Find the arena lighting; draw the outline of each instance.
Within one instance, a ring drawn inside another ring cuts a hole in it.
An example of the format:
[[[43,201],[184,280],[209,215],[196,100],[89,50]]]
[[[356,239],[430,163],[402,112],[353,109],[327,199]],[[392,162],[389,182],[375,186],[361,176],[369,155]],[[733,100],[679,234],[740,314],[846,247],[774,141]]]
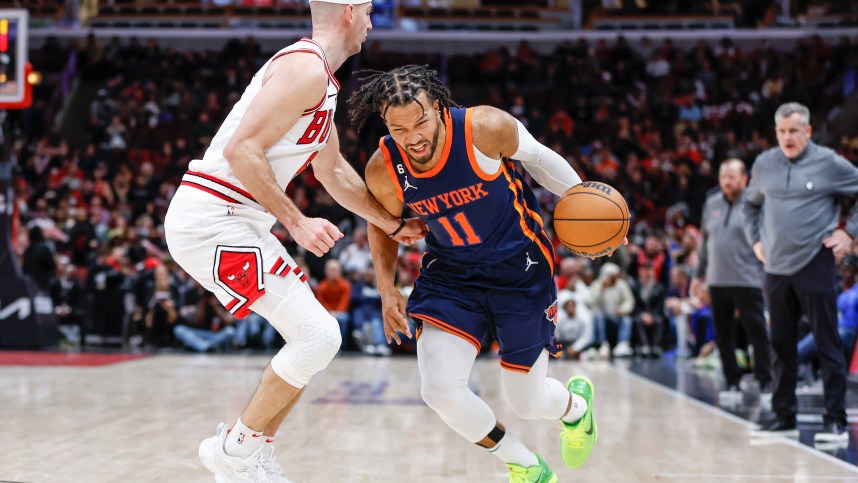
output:
[[[42,80],[42,76],[41,72],[37,71],[32,71],[27,74],[27,80],[28,84],[32,86],[35,85],[39,85],[40,84]]]
[[[28,26],[28,11],[23,9],[0,9],[0,106],[8,108],[22,104],[28,95],[27,90],[32,88],[26,81]]]

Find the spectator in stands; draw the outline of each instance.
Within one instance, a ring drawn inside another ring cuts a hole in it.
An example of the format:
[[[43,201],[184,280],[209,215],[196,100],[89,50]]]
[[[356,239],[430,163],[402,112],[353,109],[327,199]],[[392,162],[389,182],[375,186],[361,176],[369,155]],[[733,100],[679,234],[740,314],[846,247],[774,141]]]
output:
[[[54,252],[45,240],[42,230],[38,225],[33,225],[29,231],[29,245],[24,253],[22,271],[31,277],[42,291],[48,292],[55,277],[57,269]]]
[[[635,299],[629,284],[621,274],[620,268],[616,264],[608,263],[602,266],[599,277],[591,286],[592,304],[596,319],[596,335],[594,339],[602,343],[602,356],[628,357],[633,354],[631,343],[632,322],[631,315],[635,308]]]
[[[376,284],[375,271],[371,269],[358,274],[357,280],[352,287],[352,317],[354,329],[352,334],[362,352],[373,355],[388,356],[392,353],[385,338],[381,305],[381,297]]]
[[[78,343],[82,344],[85,340],[88,328],[87,317],[85,310],[87,300],[83,286],[77,277],[77,271],[72,264],[64,264],[60,270],[60,276],[53,281],[50,288],[50,295],[54,308],[54,313],[57,317],[59,326],[77,326]]]
[[[670,278],[672,263],[669,251],[665,247],[662,238],[656,232],[652,232],[646,235],[643,249],[639,249],[633,244],[632,248],[637,248],[630,256],[629,273],[633,278],[639,278],[639,266],[647,262],[652,266],[656,279],[666,290],[670,288]]]
[[[176,302],[178,295],[175,282],[168,267],[155,261],[149,261],[150,266],[157,264],[147,273],[143,273],[137,277],[141,279],[151,281],[151,283],[140,283],[145,299],[145,305],[142,309],[145,329],[145,339],[148,344],[155,347],[167,347],[172,345],[174,328],[179,318],[178,308]]]
[[[230,348],[235,334],[235,329],[233,325],[235,319],[223,306],[212,293],[199,287],[199,304],[192,318],[178,321],[173,331],[176,338],[187,347],[197,352],[207,352],[222,351]],[[161,298],[158,303],[164,305],[166,311],[173,314],[172,301]]]
[[[353,233],[351,242],[340,252],[339,260],[346,274],[357,273],[361,274],[366,272],[371,268],[372,260],[367,240],[366,228],[360,227],[356,227]]]
[[[102,246],[93,265],[89,268],[85,285],[88,293],[92,294],[92,306],[98,310],[92,310],[94,343],[106,343],[110,337],[119,337],[122,333],[126,315],[125,298],[129,291],[129,285],[126,281],[126,277],[131,271],[124,248],[118,247],[110,249],[106,246]]]
[[[320,281],[316,290],[316,295],[319,301],[322,305],[330,314],[336,318],[339,324],[344,348],[347,340],[346,336],[349,332],[351,318],[349,313],[352,287],[348,280],[344,279],[342,275],[342,267],[338,260],[330,259],[325,264],[325,275],[324,279]]]
[[[662,352],[662,344],[664,333],[664,309],[665,291],[663,286],[656,280],[653,267],[650,263],[646,262],[639,266],[639,281],[634,285],[635,303],[634,322],[640,342],[639,354],[645,357],[660,356]]]

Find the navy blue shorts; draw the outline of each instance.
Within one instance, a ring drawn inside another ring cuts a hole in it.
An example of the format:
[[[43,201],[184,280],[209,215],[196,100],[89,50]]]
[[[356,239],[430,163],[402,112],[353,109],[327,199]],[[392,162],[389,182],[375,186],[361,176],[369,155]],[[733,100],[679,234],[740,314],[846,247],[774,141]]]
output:
[[[429,323],[436,327],[465,339],[480,351],[481,343],[489,330],[499,343],[501,364],[504,369],[527,373],[544,349],[555,355],[559,352],[554,339],[557,309],[557,290],[553,275],[553,261],[548,261],[535,243],[529,248],[506,260],[492,265],[473,267],[464,267],[445,262],[428,253],[424,255],[421,270],[407,304],[407,313],[421,323]]]

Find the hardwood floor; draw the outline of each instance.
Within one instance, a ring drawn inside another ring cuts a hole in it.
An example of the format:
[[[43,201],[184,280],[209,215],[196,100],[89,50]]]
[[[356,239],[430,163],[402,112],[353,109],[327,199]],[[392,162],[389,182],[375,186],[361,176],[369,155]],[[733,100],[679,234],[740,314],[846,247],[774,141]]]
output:
[[[0,402],[6,409],[0,441],[0,481],[31,482],[210,482],[214,479],[199,463],[196,452],[199,441],[213,434],[218,421],[233,422],[248,400],[268,359],[262,356],[164,355],[99,367],[46,367],[0,366]],[[524,421],[513,416],[500,398],[498,376],[500,369],[496,360],[478,359],[470,383],[493,408],[501,421],[532,449],[540,453],[563,482],[637,482],[858,481],[858,468],[794,442],[779,440],[760,446],[750,444],[750,424],[606,363],[576,363],[553,361],[549,372],[564,382],[573,372],[588,375],[596,386],[595,414],[600,438],[589,461],[579,470],[563,467],[559,453],[558,424],[553,421]],[[317,376],[278,434],[278,460],[294,482],[504,482],[505,467],[494,457],[455,434],[420,400],[417,367],[414,358],[376,359],[338,356],[326,371]]]

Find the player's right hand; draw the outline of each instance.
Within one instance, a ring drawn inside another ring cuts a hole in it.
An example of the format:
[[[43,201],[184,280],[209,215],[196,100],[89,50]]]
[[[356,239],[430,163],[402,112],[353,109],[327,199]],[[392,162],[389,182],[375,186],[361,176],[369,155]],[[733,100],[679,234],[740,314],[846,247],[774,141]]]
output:
[[[297,244],[319,257],[323,256],[326,253],[334,246],[335,242],[344,236],[339,229],[327,220],[320,218],[314,218],[302,217],[287,228]]]
[[[407,319],[406,312],[406,298],[397,290],[388,290],[381,294],[385,337],[388,343],[395,341],[397,345],[401,345],[401,340],[397,332],[402,333],[411,339],[412,335]]]
[[[428,226],[419,218],[413,218],[405,219],[406,224],[400,232],[396,236],[392,237],[393,240],[409,246],[426,236],[429,232]]]

